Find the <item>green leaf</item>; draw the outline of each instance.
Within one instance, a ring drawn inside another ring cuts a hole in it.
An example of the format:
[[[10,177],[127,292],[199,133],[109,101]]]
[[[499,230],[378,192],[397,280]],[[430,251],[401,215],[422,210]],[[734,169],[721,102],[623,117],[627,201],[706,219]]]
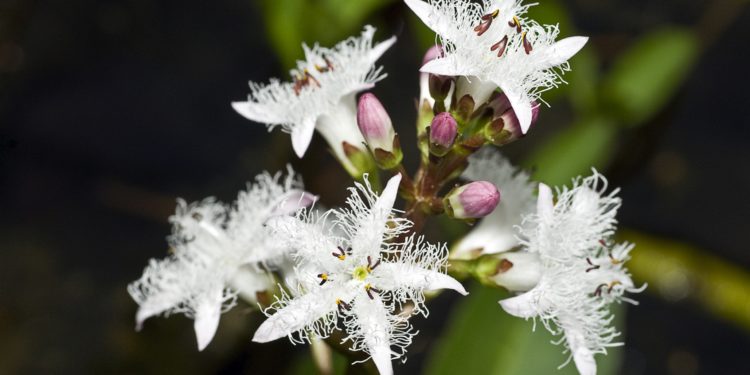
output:
[[[666,104],[682,85],[697,60],[698,52],[698,41],[692,31],[674,28],[654,32],[640,39],[616,61],[609,75],[605,77],[602,89],[606,108],[611,109],[618,119],[631,126],[639,125],[653,116]]]
[[[578,123],[564,130],[557,136],[538,148],[525,162],[525,166],[535,169],[535,179],[553,185],[569,184],[571,178],[583,174],[589,174],[591,166],[601,170],[608,164],[611,158],[611,153],[616,143],[616,137],[618,130],[613,121],[601,116],[593,116],[584,119]]]
[[[365,21],[371,14],[394,0],[269,0],[263,0],[261,4],[269,40],[285,68],[293,67],[296,60],[302,57],[301,42],[311,45],[317,42],[324,46],[330,46],[358,32],[364,25]]]
[[[572,362],[559,371],[556,368],[567,360],[567,354],[563,354],[564,347],[551,344],[554,338],[539,322],[533,332],[533,322],[513,317],[505,313],[498,304],[498,300],[508,297],[508,293],[474,285],[471,294],[463,299],[449,321],[453,323],[444,334],[428,361],[425,373],[431,375],[478,374],[499,375],[522,374],[553,374],[557,375],[578,374]],[[596,355],[599,365],[599,374],[610,374],[615,372],[619,362],[619,349],[612,349],[607,357]]]

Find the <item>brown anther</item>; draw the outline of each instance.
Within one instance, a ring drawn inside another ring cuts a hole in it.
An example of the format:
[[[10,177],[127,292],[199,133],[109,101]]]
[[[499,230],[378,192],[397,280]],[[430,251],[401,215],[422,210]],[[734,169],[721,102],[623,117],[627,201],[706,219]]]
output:
[[[492,20],[498,16],[500,10],[496,10],[491,13],[482,16],[480,24],[476,26],[473,30],[477,33],[477,36],[481,36],[488,30],[492,23]]]
[[[531,44],[526,37],[527,33],[525,30],[522,35],[522,40],[524,49],[526,54],[529,55],[532,50],[533,49]]]
[[[320,66],[317,64],[315,64],[315,68],[318,72],[323,73],[334,70],[333,64],[325,57],[323,57],[324,62],[325,60],[326,65],[324,66]]]
[[[191,215],[191,216],[194,220],[199,221],[203,220],[202,219],[202,215],[199,213],[196,212]]]
[[[497,55],[499,57],[501,57],[506,49],[508,41],[508,36],[506,35],[498,42],[492,45],[490,49],[492,51],[498,50]]]
[[[616,285],[621,285],[622,283],[618,281],[614,281],[609,284],[608,293],[611,293],[613,289]]]
[[[367,271],[371,273],[381,262],[381,260],[379,259],[373,264],[370,256],[367,256],[368,265],[367,266]]]
[[[510,27],[515,27],[517,33],[521,33],[522,30],[521,25],[519,19],[515,16],[513,16],[511,20],[512,21],[507,22]]]
[[[607,244],[604,239],[601,239],[598,241],[601,246],[603,247],[607,247]]]
[[[587,268],[585,272],[588,272],[593,270],[601,268],[600,267],[600,265],[595,265],[591,262],[590,258],[586,258],[587,263],[592,267]]]
[[[623,263],[623,261],[615,258],[612,256],[611,252],[608,253],[609,257],[612,264],[615,265]]]
[[[321,273],[316,276],[321,279],[321,282],[319,284],[320,286],[324,285],[327,281],[331,281],[326,273]]]
[[[337,249],[340,252],[332,252],[331,254],[335,257],[342,261],[345,260],[346,256],[346,251],[345,253],[344,249],[339,246]]]
[[[381,292],[380,290],[373,287],[369,283],[365,285],[365,289],[370,299],[374,299],[374,296],[372,295],[372,291],[373,292],[380,294]]]
[[[347,303],[339,299],[336,299],[336,303],[339,311],[342,313],[346,310],[348,311],[351,310],[351,306]]]
[[[318,87],[322,87],[321,86],[318,80],[306,69],[304,70],[305,78],[306,80],[311,81],[317,85]]]
[[[606,287],[609,285],[605,283],[606,284],[601,284],[598,286],[597,287],[594,293],[594,296],[601,296],[602,292],[602,288]]]

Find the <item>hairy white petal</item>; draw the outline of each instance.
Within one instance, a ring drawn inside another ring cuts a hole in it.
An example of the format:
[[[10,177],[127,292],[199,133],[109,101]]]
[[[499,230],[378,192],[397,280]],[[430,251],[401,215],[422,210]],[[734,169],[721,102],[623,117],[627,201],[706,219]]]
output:
[[[197,303],[195,308],[194,325],[197,341],[199,351],[202,351],[212,340],[217,330],[221,313],[223,289],[218,288],[208,292],[204,299]]]
[[[442,289],[451,289],[463,295],[468,294],[462,284],[452,277],[441,272],[427,269],[412,265],[400,263],[386,263],[380,265],[377,270],[378,286],[386,290],[389,290],[406,287],[428,291],[432,291]]]
[[[530,291],[516,296],[499,301],[499,303],[506,312],[514,316],[524,318],[530,318],[538,315],[540,307],[539,302],[535,297],[534,288]]]
[[[375,61],[395,42],[395,38],[390,38],[373,46],[374,27],[366,26],[359,37],[352,37],[340,42],[332,48],[327,48],[316,45],[310,47],[303,45],[305,60],[297,61],[297,67],[290,72],[295,82],[282,82],[274,78],[266,85],[250,82],[251,91],[247,101],[231,103],[234,109],[248,119],[266,124],[270,128],[280,125],[283,130],[292,134],[292,143],[296,154],[301,157],[308,147],[314,130],[317,126],[321,126],[321,117],[333,115],[343,105],[347,105],[345,98],[372,87],[377,82],[385,77],[380,68],[375,66]],[[329,135],[325,138],[341,160],[340,149],[342,145]],[[345,128],[356,128],[356,124],[350,121],[339,125]]]
[[[390,336],[391,323],[389,320],[390,313],[385,307],[379,297],[371,299],[362,295],[356,298],[353,309],[357,324],[365,347],[365,351],[370,354],[378,370],[381,375],[393,374],[391,359],[392,353],[390,346],[391,339]]]

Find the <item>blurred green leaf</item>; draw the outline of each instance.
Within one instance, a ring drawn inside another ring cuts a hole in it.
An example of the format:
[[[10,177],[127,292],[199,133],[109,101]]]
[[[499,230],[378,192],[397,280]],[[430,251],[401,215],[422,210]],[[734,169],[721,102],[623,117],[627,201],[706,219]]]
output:
[[[590,46],[586,46],[569,61],[572,70],[563,77],[568,83],[566,86],[569,99],[577,115],[582,116],[591,115],[597,110],[598,104],[598,86],[600,78],[599,69],[599,59]]]
[[[636,246],[628,263],[628,267],[637,282],[649,283],[648,292],[657,293],[666,300],[672,302],[686,299],[698,303],[709,312],[724,320],[750,331],[750,272],[728,261],[712,255],[710,250],[698,248],[692,245],[631,230],[624,229],[618,235],[618,239],[633,242]]]
[[[616,61],[610,72],[605,78],[602,88],[605,102],[605,108],[612,110],[617,118],[629,125],[638,125],[651,117],[663,107],[682,85],[695,62],[698,56],[698,41],[692,31],[674,28],[653,32],[639,40]]]
[[[287,375],[318,375],[319,373],[318,369],[316,366],[310,353],[304,353],[304,354],[297,356],[287,370]],[[333,367],[333,374],[338,375],[342,375],[346,373],[347,369],[350,365],[345,357],[336,351],[332,351]]]
[[[537,149],[525,162],[525,166],[536,170],[534,179],[553,185],[559,185],[569,183],[571,178],[583,174],[589,174],[591,166],[601,170],[608,164],[612,156],[612,151],[616,142],[617,128],[612,121],[604,117],[593,116],[585,118],[571,127],[563,130],[555,137]]]
[[[522,374],[578,374],[572,362],[559,371],[556,368],[567,360],[567,355],[562,353],[564,348],[550,343],[553,337],[541,324],[537,324],[536,330],[532,332],[533,322],[513,317],[505,313],[498,304],[498,300],[508,297],[508,293],[474,285],[469,296],[463,299],[449,321],[453,323],[446,331],[428,361],[425,373],[430,375],[455,374],[478,374],[499,375]],[[614,373],[619,363],[619,350],[613,349],[608,356],[597,356],[600,374]]]
[[[387,4],[396,0],[297,0],[262,0],[261,4],[269,40],[285,68],[292,68],[296,60],[302,58],[303,53],[300,45],[304,42],[311,45],[317,42],[324,46],[330,46],[358,32],[364,25],[366,20],[371,14]]]

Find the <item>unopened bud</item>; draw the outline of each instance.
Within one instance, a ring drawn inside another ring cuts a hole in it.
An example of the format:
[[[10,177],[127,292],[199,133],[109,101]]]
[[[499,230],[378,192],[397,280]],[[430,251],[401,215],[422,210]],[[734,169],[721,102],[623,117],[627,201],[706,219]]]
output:
[[[436,115],[431,122],[429,135],[430,147],[430,152],[437,156],[444,156],[450,149],[452,147],[457,135],[457,123],[450,113],[446,112],[443,112]]]
[[[357,114],[357,122],[360,130],[370,150],[375,158],[376,162],[381,168],[390,169],[401,163],[402,155],[397,135],[393,128],[391,120],[388,114],[378,99],[372,93],[364,93],[359,100]]]
[[[474,219],[483,217],[491,213],[496,207],[500,201],[500,193],[493,183],[485,181],[476,181],[453,189],[444,199],[444,207],[447,214],[452,217],[460,219]]]
[[[520,123],[515,112],[503,94],[497,100],[499,102],[494,104],[493,109],[495,113],[491,122],[485,128],[485,138],[490,142],[498,146],[504,145],[519,139],[525,135],[521,128]],[[538,117],[539,111],[539,106],[536,102],[532,102],[532,117],[530,126],[534,125]],[[500,113],[499,110],[506,107],[507,102],[507,109]]]

